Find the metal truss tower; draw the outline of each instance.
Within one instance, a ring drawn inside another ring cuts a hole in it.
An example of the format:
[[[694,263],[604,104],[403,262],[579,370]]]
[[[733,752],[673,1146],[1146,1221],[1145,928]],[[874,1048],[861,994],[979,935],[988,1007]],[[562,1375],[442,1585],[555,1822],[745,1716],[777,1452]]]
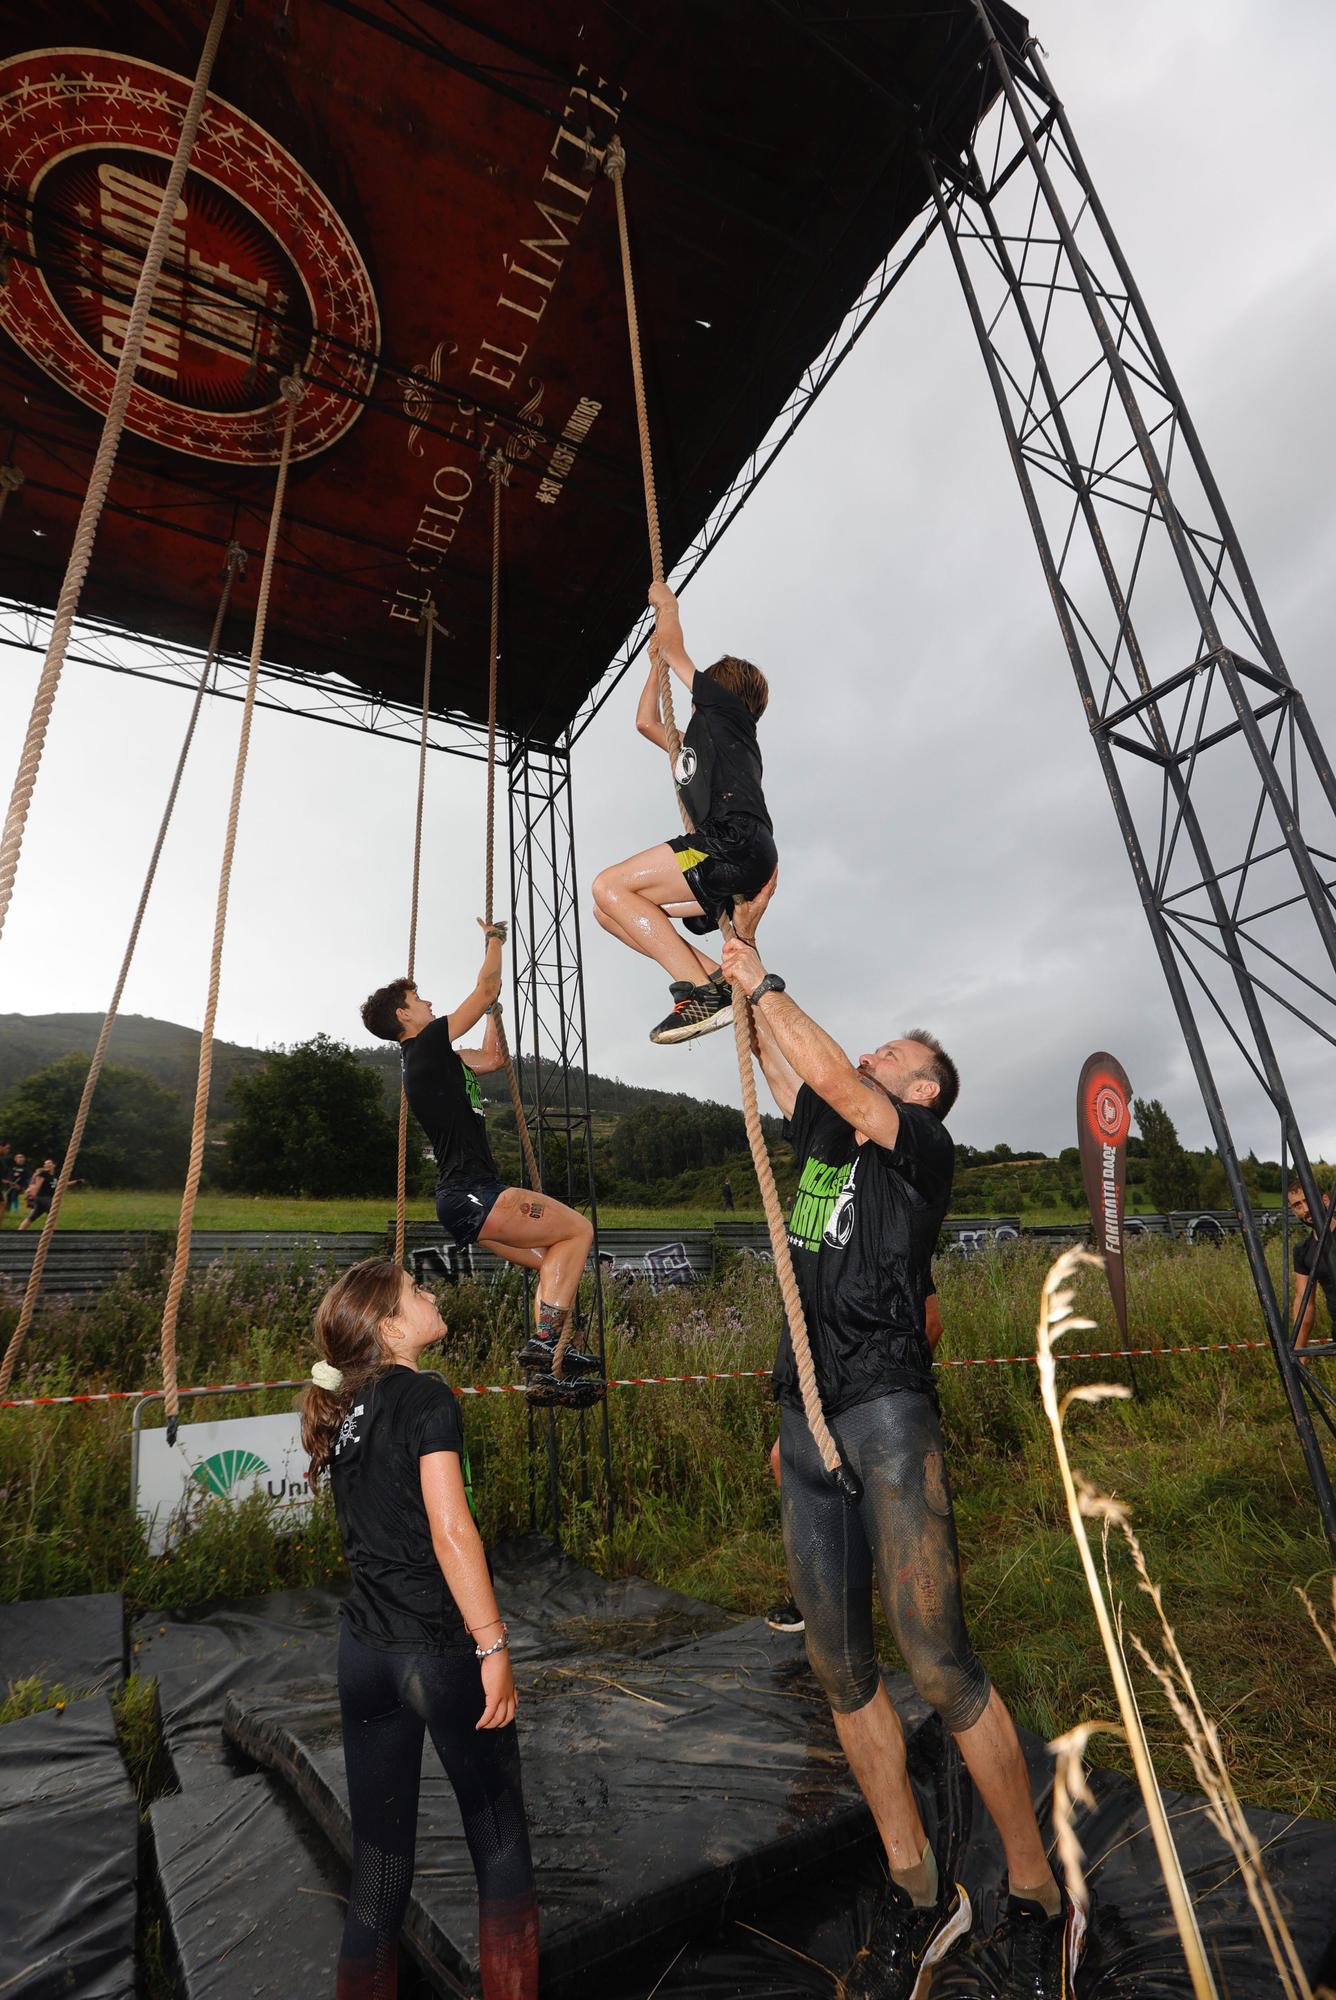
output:
[[[979,88],[1002,91],[963,152],[945,158],[923,132],[922,161],[975,329],[1085,716],[1238,1213],[1269,1339],[1329,1541],[1336,1550],[1336,1507],[1330,1470],[1336,1399],[1323,1375],[1336,1342],[1310,1344],[1298,1359],[1293,1339],[1312,1280],[1292,1317],[1286,1227],[1278,1281],[1239,1160],[1220,1079],[1228,1074],[1232,1105],[1253,1088],[1278,1122],[1281,1163],[1301,1180],[1315,1218],[1324,1214],[1285,1072],[1331,1075],[1329,1051],[1336,1043],[1336,902],[1336,782],[1302,695],[1291,680],[1188,410],[1034,40],[1011,47],[981,0],[974,0],[981,30]]]
[[[508,761],[512,923],[511,954],[515,1052],[535,1151],[545,1191],[587,1209],[595,1227],[590,1334],[606,1375],[602,1278],[597,1239],[597,1212],[588,1075],[587,1041],[569,741],[557,748],[516,743]],[[547,1452],[549,1525],[555,1537],[560,1533],[558,1418],[550,1409],[539,1414]],[[596,1413],[605,1479],[604,1512],[611,1528],[614,1489],[607,1398]],[[581,1499],[589,1499],[586,1415],[576,1416]]]

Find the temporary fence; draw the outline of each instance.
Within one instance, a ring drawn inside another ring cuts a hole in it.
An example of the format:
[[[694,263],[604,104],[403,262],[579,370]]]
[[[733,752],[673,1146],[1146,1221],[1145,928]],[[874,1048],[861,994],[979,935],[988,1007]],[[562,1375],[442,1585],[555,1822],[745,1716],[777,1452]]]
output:
[[[1131,1358],[1163,1358],[1193,1354],[1245,1352],[1269,1348],[1265,1339],[1243,1341],[1067,1352],[1062,1358],[1067,1361],[1119,1362]],[[163,1392],[153,1389],[128,1389],[0,1399],[0,1408],[48,1408],[152,1400]],[[749,1369],[693,1372],[680,1375],[647,1375],[608,1379],[609,1389],[655,1386],[694,1385],[734,1381],[771,1379],[771,1367]],[[310,1378],[301,1377],[195,1386],[177,1391],[182,1398],[304,1388]],[[977,1357],[944,1357],[933,1362],[934,1369],[962,1368],[1034,1364],[1036,1356],[1032,1353]],[[449,1384],[457,1396],[525,1395],[525,1383],[497,1384]]]

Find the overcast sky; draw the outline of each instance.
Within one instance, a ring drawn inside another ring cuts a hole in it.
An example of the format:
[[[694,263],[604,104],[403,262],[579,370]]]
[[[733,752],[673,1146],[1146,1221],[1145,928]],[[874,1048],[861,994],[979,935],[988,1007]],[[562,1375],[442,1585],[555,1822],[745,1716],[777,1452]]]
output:
[[[1094,1047],[1120,1054],[1139,1094],[1162,1097],[1188,1143],[1207,1144],[1207,1126],[1085,726],[945,243],[932,244],[683,600],[687,643],[698,659],[745,652],[771,675],[772,703],[762,734],[783,882],[763,935],[766,960],[852,1053],[920,1022],[938,1031],[963,1070],[956,1138],[1053,1149],[1072,1142],[1075,1075]],[[1336,8],[1312,0],[1120,0],[1116,8],[1048,0],[1032,16],[1085,153],[1195,416],[1290,666],[1328,743],[1336,740],[1328,626],[1335,556],[1336,136],[1328,102],[1336,61]],[[248,1044],[292,1043],[319,1030],[360,1041],[359,998],[401,968],[415,758],[408,749],[273,715],[257,717],[234,884],[218,1033]],[[183,695],[73,666],[60,693],[0,959],[0,1011],[92,1010],[105,1006],[186,712]],[[195,1025],[202,1013],[219,839],[240,711],[211,703],[124,1007]],[[663,978],[586,924],[590,1067],[604,1073],[738,1101],[731,1034],[670,1051],[645,1039],[668,1002]],[[428,812],[420,982],[440,1011],[463,996],[475,972],[482,776],[459,759],[435,759]],[[632,730],[639,674],[626,682],[576,753],[577,836],[584,890],[598,866],[675,831],[675,809],[662,763]],[[1,657],[0,781],[9,786],[37,664],[10,652]],[[1309,1144],[1336,1154],[1329,1062],[1298,1048],[1291,1073],[1308,1104]],[[1275,1127],[1229,1069],[1224,1079],[1240,1145],[1275,1155]]]

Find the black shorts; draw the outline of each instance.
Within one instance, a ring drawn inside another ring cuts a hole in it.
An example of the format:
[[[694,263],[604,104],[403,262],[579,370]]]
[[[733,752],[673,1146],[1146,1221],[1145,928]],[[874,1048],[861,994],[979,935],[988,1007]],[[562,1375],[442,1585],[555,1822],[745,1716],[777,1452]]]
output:
[[[693,833],[676,836],[667,842],[677,856],[686,884],[704,915],[683,919],[686,928],[696,934],[705,934],[718,928],[720,913],[729,913],[734,897],[751,898],[767,883],[777,866],[777,852],[771,831],[759,820],[749,817],[703,821]]]
[[[499,1181],[483,1181],[473,1182],[455,1181],[437,1187],[435,1201],[438,1220],[460,1248],[467,1247],[476,1241],[497,1199],[505,1189]]]

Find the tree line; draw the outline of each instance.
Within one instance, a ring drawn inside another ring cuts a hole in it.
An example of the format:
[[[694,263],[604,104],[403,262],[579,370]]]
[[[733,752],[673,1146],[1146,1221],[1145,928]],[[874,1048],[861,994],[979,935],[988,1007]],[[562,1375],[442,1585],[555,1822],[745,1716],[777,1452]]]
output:
[[[376,1196],[394,1189],[397,1155],[397,1100],[386,1090],[383,1066],[326,1035],[268,1054],[260,1068],[233,1077],[228,1090],[229,1124],[211,1137],[205,1161],[208,1184],[240,1193],[318,1198]],[[742,1115],[735,1107],[673,1095],[643,1094],[610,1084],[630,1110],[595,1113],[592,1176],[598,1199],[632,1205],[719,1205],[724,1179],[733,1179],[739,1206],[755,1206],[756,1193]],[[189,1122],[181,1096],[133,1065],[105,1066],[80,1154],[79,1177],[100,1188],[156,1188],[178,1186],[184,1177],[189,1147]],[[998,1144],[984,1149],[959,1143],[953,1207],[957,1213],[1024,1213],[1026,1208],[1083,1206],[1078,1148],[1064,1148],[1055,1158]],[[1129,1199],[1158,1211],[1230,1206],[1223,1164],[1216,1152],[1184,1149],[1170,1115],[1158,1100],[1136,1100],[1127,1166]],[[74,1051],[24,1077],[0,1104],[0,1139],[32,1158],[61,1157],[88,1067],[88,1055]],[[545,1185],[580,1202],[589,1199],[591,1167],[580,1131],[573,1155],[563,1132],[548,1131],[543,1166]],[[489,1133],[503,1179],[520,1180],[519,1144],[501,1079],[488,1077]],[[1280,1166],[1249,1156],[1242,1164],[1245,1181],[1262,1204],[1280,1201]],[[410,1119],[409,1192],[429,1194],[435,1178],[424,1135]],[[763,1124],[782,1193],[791,1189],[793,1169],[779,1119],[765,1118]]]

